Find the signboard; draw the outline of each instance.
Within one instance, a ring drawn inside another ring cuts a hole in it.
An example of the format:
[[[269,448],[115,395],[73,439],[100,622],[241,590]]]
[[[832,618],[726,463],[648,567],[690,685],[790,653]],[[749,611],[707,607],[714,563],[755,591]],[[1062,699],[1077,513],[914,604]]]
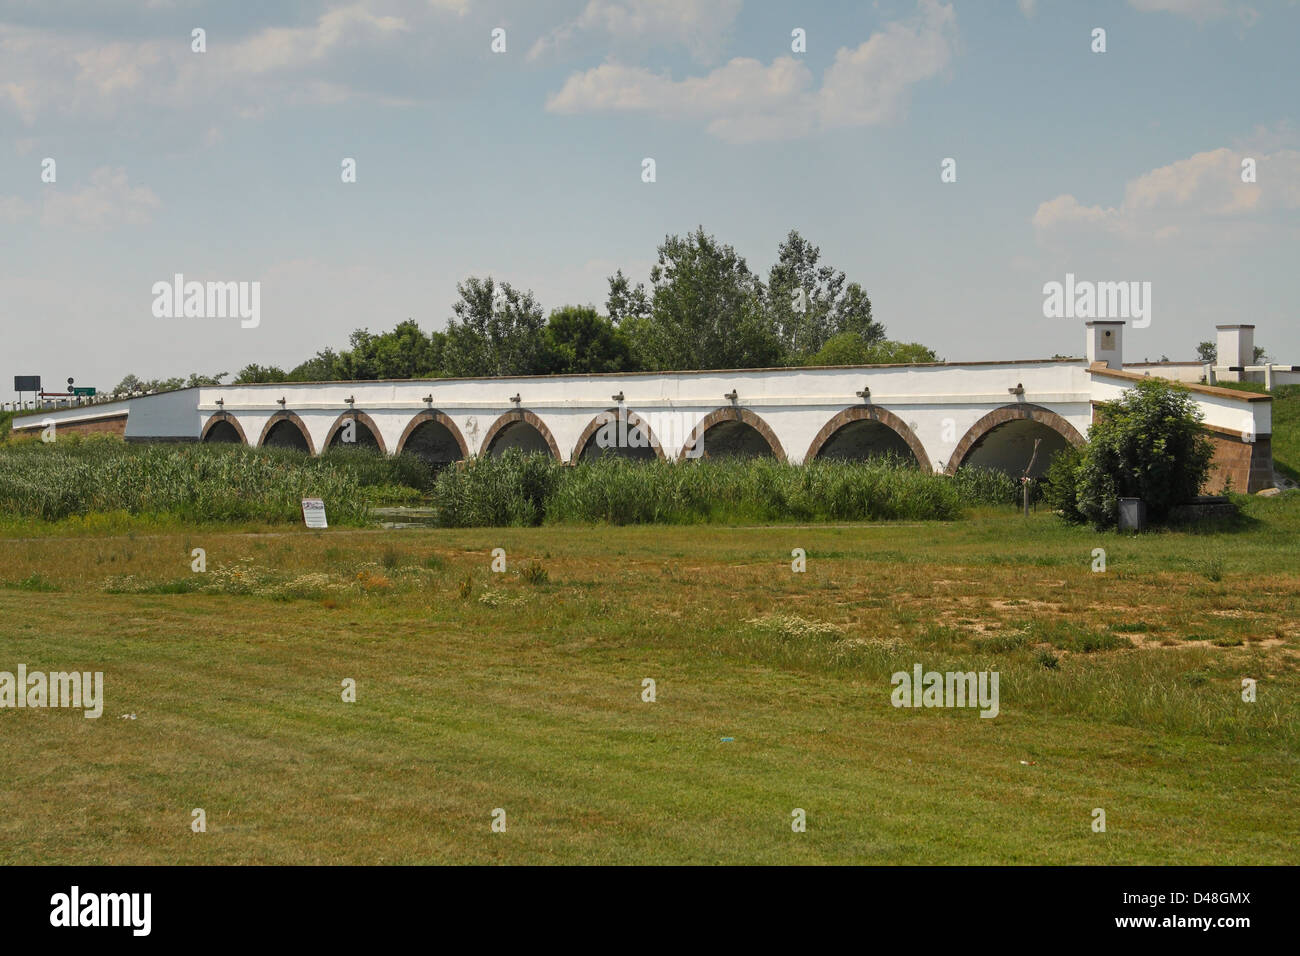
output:
[[[14,376],[14,392],[39,392],[41,389],[41,377],[38,375],[34,376]]]
[[[327,528],[326,512],[323,500],[318,498],[302,499],[302,509],[306,527],[311,528]]]
[[[72,396],[91,397],[96,396],[97,392],[95,387],[72,387],[71,392]]]

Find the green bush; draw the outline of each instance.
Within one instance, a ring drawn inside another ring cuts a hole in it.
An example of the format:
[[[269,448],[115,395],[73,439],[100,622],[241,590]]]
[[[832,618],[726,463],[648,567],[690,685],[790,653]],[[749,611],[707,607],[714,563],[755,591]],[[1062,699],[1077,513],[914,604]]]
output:
[[[1049,507],[1061,513],[1066,520],[1072,523],[1082,523],[1087,520],[1078,507],[1078,472],[1084,456],[1084,449],[1069,445],[1058,453],[1039,482],[1042,498]]]
[[[514,448],[498,458],[483,455],[444,469],[438,474],[434,487],[439,523],[446,527],[529,526],[540,524],[545,516],[545,503],[555,485],[562,466],[547,456],[539,454],[525,455]]]
[[[1185,386],[1154,377],[1135,384],[1120,399],[1102,404],[1089,431],[1089,443],[1076,472],[1078,511],[1099,530],[1117,525],[1119,497],[1141,498],[1145,503],[1149,522],[1164,522],[1172,506],[1196,497],[1207,479],[1214,448],[1199,426],[1203,417]]]

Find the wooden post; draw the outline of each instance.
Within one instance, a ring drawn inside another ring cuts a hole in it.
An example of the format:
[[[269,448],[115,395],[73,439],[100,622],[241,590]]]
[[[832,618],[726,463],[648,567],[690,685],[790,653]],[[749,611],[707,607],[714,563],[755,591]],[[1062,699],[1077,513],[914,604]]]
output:
[[[1035,439],[1031,458],[1022,476],[1023,508],[1024,518],[1030,517],[1030,488],[1032,479],[1029,476],[1036,459],[1039,446],[1041,439]]]

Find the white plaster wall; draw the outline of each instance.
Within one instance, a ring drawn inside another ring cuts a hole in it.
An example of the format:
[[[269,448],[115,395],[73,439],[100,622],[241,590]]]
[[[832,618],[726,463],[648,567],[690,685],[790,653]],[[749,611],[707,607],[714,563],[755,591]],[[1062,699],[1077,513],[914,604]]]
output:
[[[761,417],[771,428],[791,461],[801,462],[820,428],[843,409],[863,404],[857,392],[869,387],[871,404],[887,410],[909,425],[924,447],[930,467],[942,471],[959,442],[982,416],[1007,405],[1027,403],[1052,409],[1084,435],[1092,420],[1092,402],[1118,398],[1132,381],[1089,371],[1081,361],[957,365],[757,370],[319,384],[293,384],[202,387],[97,406],[58,410],[43,416],[66,423],[128,412],[128,438],[198,438],[203,424],[220,409],[238,420],[249,442],[256,445],[267,422],[283,408],[301,418],[318,453],[339,416],[354,409],[372,418],[389,453],[394,452],[403,431],[420,410],[435,408],[450,417],[465,438],[470,454],[482,454],[485,435],[500,416],[518,407],[531,411],[547,425],[565,462],[571,459],[579,436],[596,416],[615,405],[614,394],[623,393],[625,407],[645,419],[670,458],[678,456],[696,424],[711,411],[731,405],[725,394],[736,391],[736,405]],[[1271,432],[1270,403],[1195,392],[1208,424],[1237,431]],[[1023,396],[1009,393],[1020,384]]]
[[[1231,397],[1197,391],[1192,394],[1204,416],[1204,424],[1244,434],[1248,433],[1256,435],[1271,434],[1271,401],[1250,401],[1251,393],[1241,393],[1242,398]],[[1125,390],[1133,384],[1130,380],[1110,377],[1102,373],[1093,376],[1093,393],[1095,401],[1110,401],[1120,398]]]
[[[1091,381],[1081,361],[968,365],[756,370],[709,372],[321,384],[221,386],[200,388],[199,409],[205,419],[220,406],[239,419],[250,442],[256,443],[266,422],[280,409],[279,398],[304,421],[319,452],[334,421],[349,407],[344,399],[355,398],[354,409],[372,417],[391,453],[408,423],[421,409],[434,408],[449,416],[461,431],[472,455],[482,453],[484,436],[500,416],[516,407],[509,399],[519,394],[519,407],[531,411],[548,426],[564,460],[570,460],[580,434],[597,415],[615,405],[613,395],[622,392],[626,408],[644,417],[671,458],[680,453],[693,427],[708,413],[731,404],[724,396],[735,390],[738,404],[766,420],[792,461],[801,461],[820,428],[841,410],[863,403],[855,393],[869,386],[871,402],[894,413],[914,429],[935,468],[942,470],[956,444],[983,415],[1007,404],[1026,402],[1051,408],[1084,433],[1090,422]],[[1022,397],[1009,394],[1019,384],[1026,389]]]
[[[196,411],[198,388],[189,388],[129,400],[130,408],[124,438],[129,439],[179,439],[196,440],[200,437],[203,419]]]

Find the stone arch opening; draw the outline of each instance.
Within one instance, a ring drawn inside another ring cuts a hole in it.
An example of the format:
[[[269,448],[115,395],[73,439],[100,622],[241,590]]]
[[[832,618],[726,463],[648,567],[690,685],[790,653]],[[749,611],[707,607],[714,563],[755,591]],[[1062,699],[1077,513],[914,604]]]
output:
[[[706,416],[696,425],[683,449],[682,458],[773,457],[780,461],[786,461],[784,449],[769,425],[758,415],[747,409],[735,407],[718,408]]]
[[[558,461],[564,461],[549,429],[541,419],[530,411],[518,409],[507,413],[496,420],[485,435],[482,446],[482,454],[500,457],[504,452],[513,448],[527,454],[539,452],[550,455]]]
[[[963,466],[991,468],[1018,477],[1023,474],[1033,455],[1034,440],[1040,440],[1038,453],[1030,473],[1031,478],[1041,477],[1057,454],[1070,445],[1082,445],[1085,439],[1068,421],[1050,410],[1040,406],[1025,404],[1000,408],[986,415],[973,425],[955,449],[946,470],[950,475]]]
[[[859,406],[842,410],[822,427],[810,445],[804,460],[809,461],[819,458],[838,460],[861,461],[877,458],[892,457],[923,468],[928,466],[928,455],[912,429],[900,418],[887,410],[871,406]]]
[[[315,449],[306,426],[296,414],[291,412],[278,412],[265,425],[258,443],[259,447],[289,448],[315,455]]]
[[[663,450],[649,425],[636,413],[625,409],[611,408],[596,416],[587,426],[577,441],[571,461],[593,460],[605,455],[613,455],[635,461],[649,461],[664,458]]]
[[[327,435],[324,445],[327,450],[338,448],[357,448],[384,454],[386,451],[380,430],[371,417],[361,412],[345,412],[333,423]]]
[[[218,415],[208,420],[201,434],[201,442],[217,444],[248,444],[242,428],[237,420],[223,415]]]
[[[425,410],[416,415],[406,426],[397,444],[397,454],[413,454],[435,466],[441,467],[467,457],[468,449],[462,434],[451,418],[438,410]]]

